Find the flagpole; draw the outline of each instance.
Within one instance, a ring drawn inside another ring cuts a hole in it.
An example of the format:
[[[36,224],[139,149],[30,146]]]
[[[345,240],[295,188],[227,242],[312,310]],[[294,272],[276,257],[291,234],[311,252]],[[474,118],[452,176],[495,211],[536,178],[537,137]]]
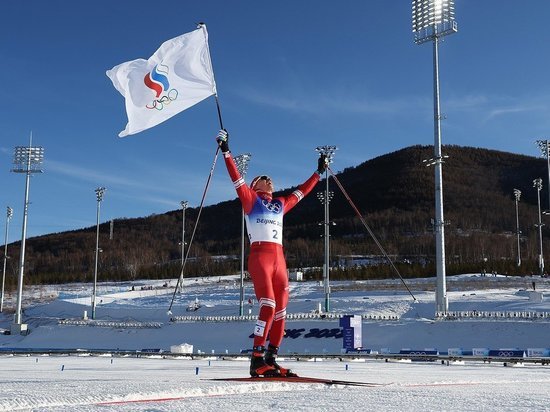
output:
[[[214,171],[220,149],[219,144],[216,149],[215,155],[205,187],[200,204],[196,222],[194,227],[185,258],[181,266],[180,276],[178,277],[177,281],[168,310],[168,314],[171,315],[171,311],[178,288],[183,278],[184,271],[195,234],[199,222],[207,192],[209,188]],[[220,126],[221,129],[223,129],[223,124],[219,102],[217,95],[218,94],[214,94],[215,98],[217,109]]]
[[[205,199],[214,171],[220,149],[219,144],[216,149],[215,155],[205,187],[200,204],[196,222],[193,230],[185,258],[181,266],[180,276],[178,277],[177,281],[168,310],[168,315],[172,314],[171,310],[173,306],[175,297],[180,283],[180,280],[183,281],[183,275],[191,247],[203,208]],[[205,37],[205,41],[210,69],[212,76],[212,82],[214,86],[214,94],[216,105],[220,128],[224,130],[220,105],[215,84],[215,80],[213,75],[213,71],[208,42],[206,27],[205,23],[199,23],[197,28],[201,28]]]
[[[217,93],[214,95],[217,108],[217,110],[220,126],[221,129],[224,129],[223,124],[220,107],[219,100],[217,94]]]
[[[203,21],[197,24],[197,28],[202,29],[204,35],[205,41],[205,45],[207,52],[208,62],[210,67],[210,71],[212,75],[212,81],[214,88],[214,94],[217,110],[220,127],[222,129],[224,129],[219,100],[217,93],[216,82],[215,84],[214,74],[210,51],[209,49],[207,29],[206,30],[206,25]]]

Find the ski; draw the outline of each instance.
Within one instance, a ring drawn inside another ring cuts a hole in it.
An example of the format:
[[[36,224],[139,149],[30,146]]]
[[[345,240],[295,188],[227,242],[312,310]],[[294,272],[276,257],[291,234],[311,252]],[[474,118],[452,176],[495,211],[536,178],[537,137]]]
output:
[[[273,377],[240,377],[218,378],[207,379],[207,380],[220,381],[250,382],[281,382],[304,383],[309,383],[313,384],[318,383],[332,386],[333,385],[352,386],[375,387],[389,385],[384,383],[379,383],[355,381],[309,377],[282,377],[277,376]]]

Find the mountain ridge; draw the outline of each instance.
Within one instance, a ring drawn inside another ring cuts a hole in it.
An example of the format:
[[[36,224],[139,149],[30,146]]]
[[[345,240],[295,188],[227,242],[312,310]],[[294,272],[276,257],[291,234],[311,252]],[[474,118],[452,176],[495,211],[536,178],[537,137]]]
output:
[[[446,227],[447,270],[492,269],[513,273],[517,251],[515,246],[516,222],[513,188],[522,190],[519,213],[524,270],[537,272],[538,232],[533,225],[538,221],[537,192],[532,186],[532,179],[543,177],[542,204],[547,198],[545,159],[481,148],[445,145],[442,152],[448,156],[443,167],[443,186]],[[433,146],[414,145],[376,157],[337,173],[337,177],[388,253],[396,258],[397,262],[412,260],[417,267],[408,266],[412,276],[433,273],[434,242],[430,222],[434,215],[434,171],[422,161],[433,156]],[[109,222],[100,224],[100,272],[103,280],[118,280],[148,277],[178,277],[181,259],[181,209],[145,217],[114,219],[114,239],[109,240]],[[95,243],[95,226],[86,228],[38,236],[27,240],[26,280],[35,283],[48,282],[89,281],[93,270]],[[217,255],[240,256],[241,210],[238,198],[204,207],[190,254],[186,275],[231,273],[239,268],[236,259],[211,259]],[[285,246],[289,267],[321,266],[323,259],[322,222],[324,210],[316,195],[312,193],[285,217]],[[338,255],[380,255],[379,251],[332,178],[328,185],[334,196],[330,204],[330,218],[336,225],[331,227],[331,266],[338,266]],[[10,244],[7,284],[14,286],[19,242]],[[186,237],[190,236],[198,214],[198,208],[187,208],[186,213]],[[324,191],[325,179],[313,191]],[[289,193],[294,187],[276,193]],[[363,274],[373,270],[363,267]]]

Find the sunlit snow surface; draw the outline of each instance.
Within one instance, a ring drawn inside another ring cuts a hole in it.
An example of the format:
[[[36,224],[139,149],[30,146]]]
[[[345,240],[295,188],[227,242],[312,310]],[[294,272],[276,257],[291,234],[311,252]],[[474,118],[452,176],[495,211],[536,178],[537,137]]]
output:
[[[367,410],[378,411],[549,411],[550,369],[540,366],[504,367],[500,364],[473,364],[459,365],[386,363],[382,361],[352,362],[327,361],[307,362],[285,361],[287,365],[304,375],[388,384],[380,387],[329,387],[317,384],[277,383],[244,383],[211,381],[207,379],[234,376],[244,376],[248,365],[247,361],[193,360],[93,357],[4,357],[0,358],[0,410],[67,411],[233,411],[248,410],[301,411]]]
[[[162,326],[154,328],[96,327],[59,324],[60,319],[82,319],[85,309],[90,314],[90,284],[25,288],[24,319],[32,332],[27,336],[0,335],[0,349],[113,349],[136,350],[147,348],[169,350],[170,345],[193,343],[195,352],[214,353],[213,359],[175,359],[97,356],[14,356],[0,353],[0,410],[65,411],[218,411],[226,410],[325,411],[341,410],[406,411],[535,411],[550,410],[550,366],[531,365],[504,368],[503,363],[468,362],[464,365],[432,363],[397,363],[381,360],[355,361],[321,360],[310,362],[288,359],[282,362],[302,375],[387,384],[379,387],[329,387],[320,385],[288,383],[245,383],[208,381],[212,378],[247,375],[248,360],[221,360],[218,354],[236,353],[251,346],[252,321],[214,322],[171,322],[167,312],[175,282],[148,281],[120,284],[99,284],[97,320],[120,322],[155,322]],[[550,320],[510,320],[473,319],[457,321],[434,321],[434,279],[407,281],[416,300],[396,281],[332,282],[331,312],[339,314],[365,314],[379,317],[394,317],[399,320],[363,320],[363,347],[379,350],[385,348],[397,352],[402,348],[436,348],[444,353],[449,348],[550,348]],[[448,278],[449,308],[453,311],[519,311],[550,312],[550,280],[536,277],[514,278],[466,275]],[[174,316],[236,316],[239,309],[238,277],[186,279],[182,293],[177,293],[172,312]],[[323,287],[317,282],[292,282],[288,313],[313,313],[324,301]],[[281,350],[283,356],[291,353],[340,354],[342,339],[285,338]],[[288,321],[286,329],[338,328],[338,320]],[[0,313],[0,329],[9,329],[13,314]],[[545,296],[541,302],[529,300],[532,283]],[[245,305],[245,313],[257,314],[257,305]],[[251,284],[246,282],[245,301],[253,295]],[[201,305],[197,311],[186,311],[195,301]],[[13,305],[14,296],[10,296],[5,307]]]

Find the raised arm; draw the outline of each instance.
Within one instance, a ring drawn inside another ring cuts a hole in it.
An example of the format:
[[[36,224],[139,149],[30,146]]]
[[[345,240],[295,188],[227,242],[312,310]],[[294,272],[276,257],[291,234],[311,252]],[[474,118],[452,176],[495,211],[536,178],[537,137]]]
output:
[[[222,152],[229,175],[233,183],[245,213],[248,214],[251,210],[257,195],[246,183],[244,179],[239,172],[229,149],[228,142],[228,138],[229,136],[226,130],[220,130],[216,139]]]
[[[321,155],[318,161],[318,165],[317,169],[311,176],[311,177],[302,184],[293,192],[289,195],[285,197],[284,205],[284,213],[286,213],[292,209],[295,205],[311,192],[320,179],[320,176],[325,172],[327,165],[326,155]]]

